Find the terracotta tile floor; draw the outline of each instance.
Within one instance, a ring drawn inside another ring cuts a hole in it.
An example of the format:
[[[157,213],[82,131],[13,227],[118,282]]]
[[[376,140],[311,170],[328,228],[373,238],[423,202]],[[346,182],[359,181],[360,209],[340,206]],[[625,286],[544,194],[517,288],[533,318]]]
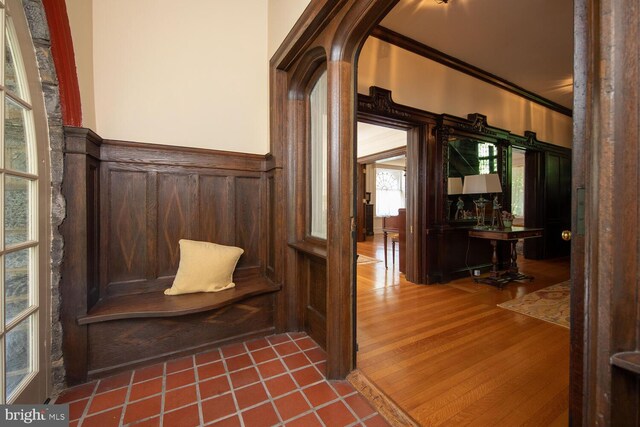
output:
[[[385,421],[346,381],[328,381],[324,380],[325,354],[312,339],[302,333],[290,333],[263,338],[138,369],[65,390],[55,402],[70,404],[70,427],[148,426],[185,427],[206,425],[259,427],[266,426],[387,426]]]

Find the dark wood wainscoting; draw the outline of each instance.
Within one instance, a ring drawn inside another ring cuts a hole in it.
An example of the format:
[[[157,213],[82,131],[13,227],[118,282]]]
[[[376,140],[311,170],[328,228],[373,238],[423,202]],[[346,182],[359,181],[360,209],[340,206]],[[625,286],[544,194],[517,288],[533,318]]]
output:
[[[101,202],[101,294],[108,296],[145,292],[167,288],[172,282],[179,263],[178,241],[183,238],[237,246],[245,250],[238,264],[237,269],[264,268],[266,217],[262,211],[266,181],[261,170],[264,156],[257,156],[247,159],[244,170],[211,168],[201,161],[190,166],[176,166],[145,157],[146,152],[137,145],[105,141],[101,150],[107,153],[101,164],[102,197]],[[123,147],[131,148],[128,153]],[[179,157],[179,152],[172,150]]]
[[[312,256],[307,256],[303,266],[305,270],[304,291],[304,328],[314,340],[323,347],[325,347],[327,331],[326,326],[327,303],[326,272],[326,259]]]
[[[79,326],[77,319],[86,315],[97,302],[121,296],[161,291],[171,285],[179,264],[179,239],[200,240],[241,247],[245,251],[238,263],[236,274],[242,277],[267,276],[274,280],[276,259],[273,228],[275,202],[274,169],[266,156],[105,140],[86,129],[66,128],[66,144],[64,193],[67,198],[68,217],[62,228],[66,243],[62,299],[67,383],[72,384],[97,376],[221,343],[275,332],[278,313],[275,294],[255,296],[219,309],[190,315],[116,320]]]

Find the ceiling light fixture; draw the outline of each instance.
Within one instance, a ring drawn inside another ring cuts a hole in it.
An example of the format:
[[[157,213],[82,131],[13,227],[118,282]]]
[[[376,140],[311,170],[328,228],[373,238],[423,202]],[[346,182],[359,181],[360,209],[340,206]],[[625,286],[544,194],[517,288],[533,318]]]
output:
[[[438,4],[448,4],[449,0],[433,0]]]

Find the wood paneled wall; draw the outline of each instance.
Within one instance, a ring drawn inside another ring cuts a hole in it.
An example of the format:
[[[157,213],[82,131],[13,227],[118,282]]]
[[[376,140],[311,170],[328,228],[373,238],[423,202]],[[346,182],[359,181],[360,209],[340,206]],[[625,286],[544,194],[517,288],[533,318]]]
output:
[[[179,263],[179,240],[183,238],[237,246],[245,250],[238,264],[238,269],[266,269],[265,258],[267,245],[265,201],[267,180],[264,175],[265,157],[234,153],[225,154],[191,149],[180,151],[172,147],[151,147],[141,144],[104,141],[102,148],[105,157],[101,163],[101,235],[102,255],[100,259],[101,283],[101,294],[110,296],[164,289],[171,284]],[[228,166],[221,158],[229,159]]]
[[[284,315],[280,297],[273,295],[256,296],[221,310],[173,318],[130,319],[79,326],[77,318],[87,314],[99,300],[124,295],[160,291],[171,285],[179,264],[179,240],[183,238],[239,246],[245,250],[234,273],[239,276],[266,275],[276,282],[277,260],[274,230],[276,199],[275,176],[278,172],[270,157],[266,156],[106,140],[87,129],[67,127],[63,192],[67,201],[67,217],[61,228],[65,240],[64,271],[61,288],[64,357],[68,384],[78,383],[119,370],[226,342],[272,333]],[[211,326],[197,332],[197,323]]]

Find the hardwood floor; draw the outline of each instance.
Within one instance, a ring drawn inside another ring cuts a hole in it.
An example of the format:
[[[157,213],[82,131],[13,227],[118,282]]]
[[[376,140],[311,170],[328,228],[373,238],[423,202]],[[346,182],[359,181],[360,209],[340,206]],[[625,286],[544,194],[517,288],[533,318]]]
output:
[[[502,290],[483,284],[475,284],[471,278],[460,279],[445,285],[416,285],[406,281],[391,262],[389,252],[389,269],[385,270],[384,263],[358,264],[357,307],[358,368],[415,420],[425,426],[521,426],[568,426],[569,354],[569,329],[501,308],[497,304],[569,279],[569,259],[546,261],[518,260],[521,270],[536,277],[533,283],[511,283]],[[383,260],[382,238],[377,236],[373,241],[358,243],[358,253]]]

